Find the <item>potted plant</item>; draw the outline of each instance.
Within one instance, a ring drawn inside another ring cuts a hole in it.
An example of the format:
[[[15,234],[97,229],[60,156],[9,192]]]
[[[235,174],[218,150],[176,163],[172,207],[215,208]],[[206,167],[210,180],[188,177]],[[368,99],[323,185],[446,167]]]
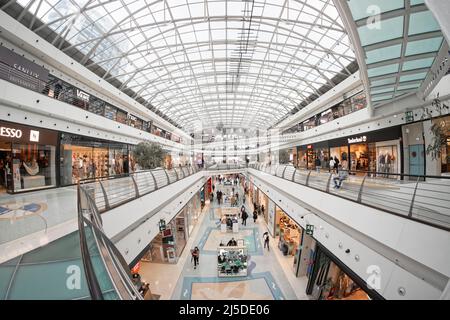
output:
[[[165,155],[166,157],[166,153],[160,145],[152,142],[140,142],[133,151],[133,155],[136,161],[142,169],[153,169],[162,166]]]

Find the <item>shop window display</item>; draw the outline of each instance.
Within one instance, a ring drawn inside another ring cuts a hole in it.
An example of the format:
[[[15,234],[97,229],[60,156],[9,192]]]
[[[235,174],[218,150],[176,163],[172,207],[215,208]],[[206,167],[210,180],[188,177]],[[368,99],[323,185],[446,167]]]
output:
[[[301,238],[301,228],[291,219],[287,215],[282,212],[278,211],[280,217],[277,222],[277,228],[279,231],[279,240],[278,247],[282,252],[284,256],[289,256],[294,257],[300,244]]]
[[[346,274],[333,262],[331,260],[326,283],[321,294],[320,300],[370,300],[369,296]]]
[[[66,185],[75,184],[79,181],[85,179],[101,177],[106,177],[113,175],[128,173],[128,167],[127,146],[124,144],[111,144],[98,140],[92,140],[87,137],[79,136],[68,134],[63,134],[61,142],[61,161],[60,165],[61,171],[61,185]]]
[[[56,147],[47,145],[12,144],[12,181],[9,185],[15,189],[11,191],[21,191],[37,189],[44,187],[56,186],[55,159],[55,155]]]
[[[350,145],[350,155],[351,163],[350,170],[353,171],[369,171],[369,148],[367,144],[353,144],[355,145]]]
[[[325,252],[319,249],[314,264],[313,270],[310,276],[307,290],[313,299],[322,300],[371,300],[367,293],[328,256]]]

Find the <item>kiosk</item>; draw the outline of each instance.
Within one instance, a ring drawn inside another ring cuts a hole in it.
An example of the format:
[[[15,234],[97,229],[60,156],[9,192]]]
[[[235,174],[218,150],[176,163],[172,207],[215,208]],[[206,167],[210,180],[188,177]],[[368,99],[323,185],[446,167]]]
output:
[[[247,248],[244,246],[222,246],[218,248],[218,253],[217,257],[218,265],[218,277],[244,277],[248,275],[247,260],[248,259]]]

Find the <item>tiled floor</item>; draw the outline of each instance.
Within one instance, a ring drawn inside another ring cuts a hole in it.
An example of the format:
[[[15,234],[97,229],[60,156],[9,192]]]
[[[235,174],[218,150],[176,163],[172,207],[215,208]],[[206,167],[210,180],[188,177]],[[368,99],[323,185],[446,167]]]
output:
[[[308,299],[304,293],[306,283],[295,277],[292,270],[286,263],[283,256],[277,256],[276,250],[263,250],[262,234],[266,231],[266,225],[264,219],[258,219],[255,225],[251,219],[247,219],[247,226],[240,225],[239,233],[221,233],[215,211],[219,205],[215,202],[211,205],[206,206],[200,220],[181,257],[176,265],[148,263],[141,264],[141,275],[144,281],[149,281],[152,293],[161,295],[161,299],[275,299],[279,300],[286,299]],[[248,277],[224,278],[218,278],[216,249],[221,240],[226,243],[232,237],[239,239],[244,239],[249,250],[248,271]],[[200,247],[200,265],[194,270],[190,257],[190,249],[196,246]],[[248,198],[245,203],[250,203]],[[247,212],[252,212],[248,207]]]
[[[63,188],[51,189],[15,195],[5,194],[0,194],[0,263],[48,243],[76,230],[77,228],[77,194],[76,187],[65,187]]]

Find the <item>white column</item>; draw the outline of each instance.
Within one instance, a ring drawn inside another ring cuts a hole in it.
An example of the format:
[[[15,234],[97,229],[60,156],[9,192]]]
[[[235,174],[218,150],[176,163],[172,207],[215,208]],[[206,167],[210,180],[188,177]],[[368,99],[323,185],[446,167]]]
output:
[[[449,1],[435,0],[425,0],[426,4],[435,17],[438,22],[445,37],[450,44],[450,3]]]

